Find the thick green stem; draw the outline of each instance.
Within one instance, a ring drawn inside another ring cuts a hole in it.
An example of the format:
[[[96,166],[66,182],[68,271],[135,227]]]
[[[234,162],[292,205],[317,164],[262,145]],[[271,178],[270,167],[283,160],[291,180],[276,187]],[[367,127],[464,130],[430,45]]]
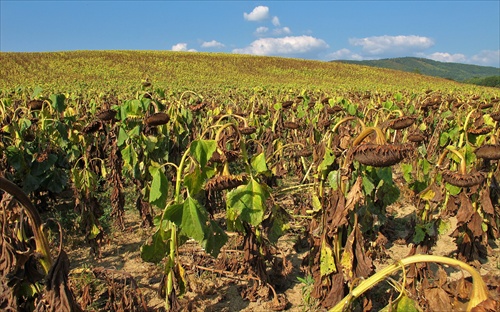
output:
[[[411,264],[426,262],[431,262],[460,267],[462,269],[471,274],[473,282],[472,290],[469,303],[466,310],[469,311],[488,298],[488,289],[480,274],[471,266],[459,260],[440,256],[430,255],[415,255],[403,259],[385,268],[373,275],[368,279],[364,280],[335,306],[328,312],[339,312],[344,311],[352,300],[357,298],[365,292],[397,271]]]

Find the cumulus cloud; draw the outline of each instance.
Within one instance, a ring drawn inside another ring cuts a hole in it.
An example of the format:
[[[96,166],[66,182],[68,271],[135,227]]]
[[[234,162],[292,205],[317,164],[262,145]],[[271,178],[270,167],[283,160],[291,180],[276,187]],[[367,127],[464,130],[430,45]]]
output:
[[[350,49],[343,48],[327,55],[327,59],[330,60],[363,60],[362,56],[349,50]]]
[[[269,28],[264,26],[260,26],[262,27],[258,27],[255,32],[256,35],[261,36],[268,32]]]
[[[273,34],[278,36],[291,34],[291,31],[289,27],[284,27],[280,28],[277,28],[273,30]]]
[[[248,21],[261,21],[266,19],[269,18],[269,8],[266,6],[258,6],[254,8],[252,12],[248,13],[244,13],[244,19]]]
[[[434,41],[428,37],[416,36],[415,35],[407,36],[402,35],[396,36],[391,36],[385,35],[383,36],[377,36],[362,38],[353,38],[349,39],[349,43],[354,46],[362,46],[363,51],[371,55],[377,55],[388,54],[392,55],[407,52],[415,52],[424,50],[434,45]]]
[[[181,51],[196,52],[196,50],[194,49],[189,49],[188,51],[187,44],[188,43],[178,43],[172,46],[172,51]]]
[[[426,56],[428,58],[437,61],[445,62],[462,63],[467,62],[467,57],[463,54],[453,54],[442,52],[436,52]]]
[[[500,67],[500,50],[484,50],[471,57],[471,61],[475,63],[476,64],[478,64],[486,66],[491,66]]]
[[[302,54],[314,51],[326,49],[329,47],[327,43],[324,40],[305,35],[303,36],[288,36],[280,38],[262,38],[254,41],[247,47],[240,49],[234,49],[232,53],[251,54],[264,56],[275,55],[285,55]]]
[[[278,17],[276,16],[275,15],[272,19],[272,24],[277,27],[281,26],[280,25],[280,22]]]
[[[221,48],[225,47],[225,45],[215,40],[211,40],[213,41],[203,42],[201,45],[202,47],[207,48]]]

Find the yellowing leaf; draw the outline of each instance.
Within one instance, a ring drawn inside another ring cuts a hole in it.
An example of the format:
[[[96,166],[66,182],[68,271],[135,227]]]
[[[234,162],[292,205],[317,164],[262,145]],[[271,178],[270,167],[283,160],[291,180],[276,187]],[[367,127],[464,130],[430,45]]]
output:
[[[322,277],[328,275],[337,271],[336,265],[335,264],[335,260],[333,256],[333,252],[331,248],[323,241],[322,244],[320,258],[320,273]]]
[[[435,193],[431,188],[427,188],[429,189],[425,190],[421,193],[418,195],[423,199],[429,201],[433,199],[436,194]]]

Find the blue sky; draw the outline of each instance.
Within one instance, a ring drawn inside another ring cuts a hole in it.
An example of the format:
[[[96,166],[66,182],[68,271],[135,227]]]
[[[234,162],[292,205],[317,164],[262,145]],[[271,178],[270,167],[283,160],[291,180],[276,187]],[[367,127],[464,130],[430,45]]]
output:
[[[349,59],[362,60],[409,56],[423,57],[446,62],[455,62],[500,67],[500,0],[477,1],[201,1],[28,1],[0,0],[0,51],[16,51],[117,50],[167,50],[217,52],[292,57],[319,60]]]

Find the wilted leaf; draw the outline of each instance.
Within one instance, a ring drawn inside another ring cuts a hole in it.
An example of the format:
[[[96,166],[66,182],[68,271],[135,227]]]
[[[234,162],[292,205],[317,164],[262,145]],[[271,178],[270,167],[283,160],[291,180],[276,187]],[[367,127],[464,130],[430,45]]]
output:
[[[482,208],[484,212],[488,214],[493,215],[495,214],[494,208],[491,200],[490,193],[490,188],[488,187],[484,187],[480,194],[480,203]]]
[[[265,154],[264,152],[263,152],[252,158],[251,163],[252,168],[259,174],[264,173],[268,171]]]
[[[196,140],[191,143],[190,150],[191,155],[193,156],[200,165],[201,168],[204,169],[208,161],[212,156],[212,154],[216,151],[217,147],[217,142],[214,140]]]
[[[141,258],[145,261],[155,263],[159,263],[165,256],[169,250],[169,246],[167,242],[170,235],[170,230],[166,232],[162,229],[158,229],[152,236],[149,243],[147,241],[141,248]]]
[[[483,233],[482,225],[483,221],[483,218],[476,212],[475,211],[470,220],[467,224],[467,226],[471,231],[474,237],[480,237]]]
[[[259,225],[262,221],[265,210],[265,202],[269,196],[269,193],[267,189],[252,178],[247,185],[242,185],[227,194],[227,207],[233,209],[238,213],[241,220],[249,223],[255,226]]]
[[[461,225],[468,222],[471,218],[475,211],[470,200],[465,194],[463,191],[458,197],[458,198],[460,202],[461,203],[457,213],[457,219],[458,225]]]
[[[380,310],[380,312],[387,312],[391,311],[392,312],[419,312],[422,310],[418,308],[418,303],[414,300],[403,294],[399,299]]]
[[[327,245],[326,244],[324,240],[323,240],[320,253],[320,271],[321,277],[326,276],[337,271],[334,258],[332,249]]]
[[[51,106],[59,113],[64,111],[66,107],[65,100],[66,99],[64,94],[51,94],[49,98],[51,102]]]
[[[430,288],[424,289],[424,293],[429,305],[430,311],[453,311],[452,300],[444,290],[440,288]]]
[[[168,193],[168,180],[162,169],[158,167],[150,166],[149,170],[152,176],[152,179],[149,196],[149,202],[154,205],[162,209],[165,207]]]

